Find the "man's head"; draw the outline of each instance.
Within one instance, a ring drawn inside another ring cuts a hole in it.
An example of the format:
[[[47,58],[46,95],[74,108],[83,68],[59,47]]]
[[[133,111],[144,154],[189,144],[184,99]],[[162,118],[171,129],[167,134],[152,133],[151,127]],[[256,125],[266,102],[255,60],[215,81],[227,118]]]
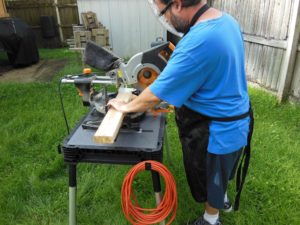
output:
[[[187,9],[197,5],[203,0],[155,0],[155,2],[160,13],[159,16],[164,16],[167,21],[169,21],[178,32],[184,33],[188,31],[190,26],[191,14],[187,12],[189,11]]]
[[[183,7],[187,7],[196,5],[202,1],[200,0],[183,0],[181,1],[183,6]],[[161,1],[162,3],[166,5],[173,0],[158,0],[156,1]]]

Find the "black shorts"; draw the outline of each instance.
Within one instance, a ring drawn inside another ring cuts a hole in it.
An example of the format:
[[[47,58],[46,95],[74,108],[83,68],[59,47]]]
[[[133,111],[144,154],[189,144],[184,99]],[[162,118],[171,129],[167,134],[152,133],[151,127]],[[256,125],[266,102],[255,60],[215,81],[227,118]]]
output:
[[[208,202],[210,206],[221,210],[224,206],[224,195],[227,189],[228,181],[234,178],[237,165],[242,151],[240,150],[224,155],[217,155],[209,153],[207,151],[209,136],[209,126],[210,120],[191,110],[184,106],[183,107],[176,109],[176,121],[179,131],[179,135],[182,146],[183,158],[187,180],[193,197],[198,202]]]

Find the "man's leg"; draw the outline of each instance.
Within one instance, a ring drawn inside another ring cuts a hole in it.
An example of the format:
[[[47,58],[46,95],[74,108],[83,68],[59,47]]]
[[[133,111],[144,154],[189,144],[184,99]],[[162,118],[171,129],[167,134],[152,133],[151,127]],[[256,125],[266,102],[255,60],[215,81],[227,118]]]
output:
[[[207,153],[206,158],[206,180],[207,200],[205,203],[205,211],[203,215],[198,219],[190,225],[221,225],[219,218],[219,210],[224,208],[224,200],[228,182],[231,177],[233,171],[237,160],[238,160],[240,155],[239,151],[223,155],[218,155],[210,153]]]
[[[213,215],[218,214],[219,213],[219,209],[214,208],[210,206],[208,202],[205,202],[205,209],[208,214]]]
[[[232,174],[235,169],[235,165],[239,159],[241,150],[235,152],[223,155],[218,155],[210,153],[207,154],[207,201],[205,204],[205,212],[203,217],[205,221],[209,222],[209,224],[220,224],[219,219],[219,210],[224,208],[224,203],[228,182],[232,178]]]
[[[204,220],[210,223],[211,224],[217,224],[219,219],[219,209],[214,208],[210,206],[208,202],[206,202],[205,205],[205,212],[203,216]]]

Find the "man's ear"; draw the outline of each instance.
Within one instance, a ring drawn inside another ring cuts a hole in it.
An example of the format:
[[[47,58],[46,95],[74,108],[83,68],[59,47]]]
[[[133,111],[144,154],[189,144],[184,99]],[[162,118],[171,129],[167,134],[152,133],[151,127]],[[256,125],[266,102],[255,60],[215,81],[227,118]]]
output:
[[[183,7],[181,6],[183,5],[182,0],[173,0],[174,4],[173,2],[174,8],[177,12],[180,12],[181,11]]]

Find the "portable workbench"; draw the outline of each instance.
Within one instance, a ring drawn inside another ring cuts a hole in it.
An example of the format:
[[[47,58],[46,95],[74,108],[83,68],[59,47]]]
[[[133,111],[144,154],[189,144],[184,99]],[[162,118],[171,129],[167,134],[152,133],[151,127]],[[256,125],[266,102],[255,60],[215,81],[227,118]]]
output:
[[[163,157],[163,143],[166,120],[163,114],[153,117],[153,115],[147,113],[138,123],[133,129],[121,128],[118,136],[114,144],[98,144],[93,141],[93,137],[95,130],[86,128],[86,123],[97,119],[94,115],[95,111],[93,108],[87,115],[83,117],[77,125],[72,131],[69,136],[66,137],[60,147],[60,150],[63,155],[65,163],[67,163],[69,168],[69,225],[76,225],[76,192],[77,186],[76,175],[77,177],[76,167],[78,163],[91,163],[114,164],[136,164],[145,160],[155,160],[161,162]],[[155,171],[151,171],[154,190],[157,205],[160,201],[161,195],[161,187],[159,173]]]

